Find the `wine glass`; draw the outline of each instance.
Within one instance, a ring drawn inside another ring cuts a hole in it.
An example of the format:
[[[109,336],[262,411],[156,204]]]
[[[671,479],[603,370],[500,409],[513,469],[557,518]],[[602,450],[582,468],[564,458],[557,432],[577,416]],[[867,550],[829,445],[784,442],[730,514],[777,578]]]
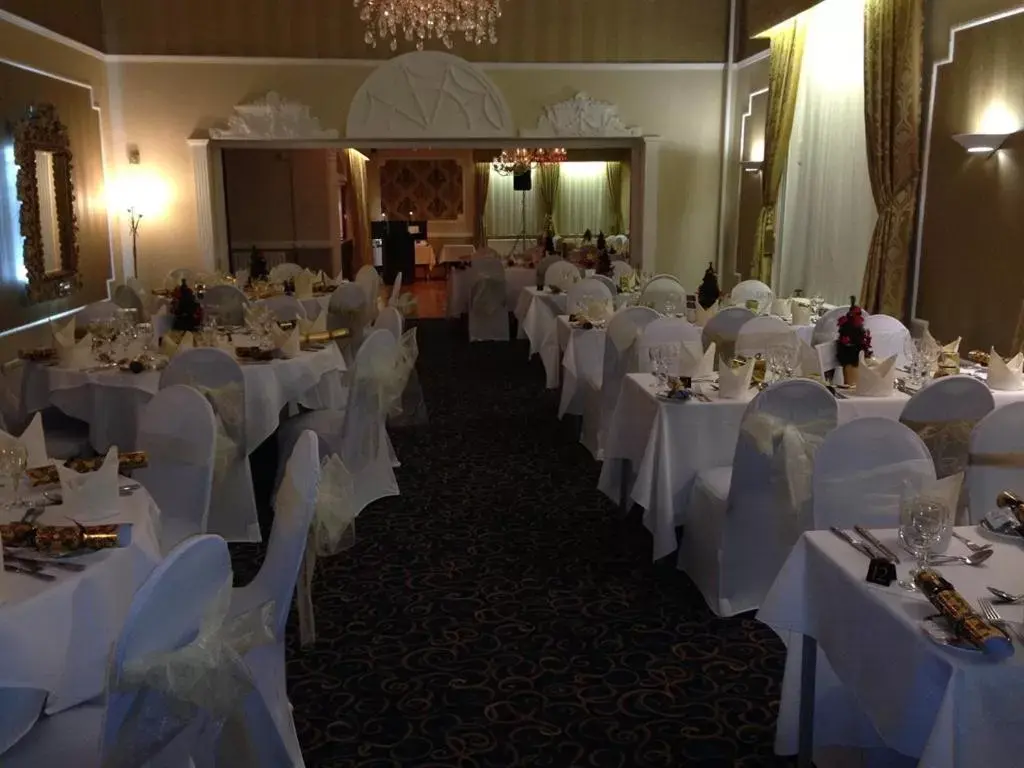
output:
[[[816,293],[810,300],[810,305],[812,313],[812,317],[816,319],[820,318],[823,314],[824,300],[820,293]]]
[[[665,371],[664,348],[659,345],[649,347],[648,354],[650,359],[652,372],[656,379],[661,384],[667,384],[667,378]]]
[[[19,443],[7,443],[0,446],[0,474],[13,493],[14,500],[9,503],[8,507],[21,507],[20,488],[21,478],[27,468],[27,448]]]
[[[142,348],[143,355],[150,355],[155,333],[153,324],[149,322],[138,323],[136,327],[137,336]]]
[[[951,516],[949,507],[944,501],[931,497],[908,493],[901,498],[899,537],[902,544],[916,558],[916,567],[910,573],[911,585],[917,573],[928,566],[931,550],[942,540],[951,524]]]
[[[773,349],[777,372],[782,379],[787,379],[792,378],[797,364],[798,355],[796,347],[788,343],[774,346]]]

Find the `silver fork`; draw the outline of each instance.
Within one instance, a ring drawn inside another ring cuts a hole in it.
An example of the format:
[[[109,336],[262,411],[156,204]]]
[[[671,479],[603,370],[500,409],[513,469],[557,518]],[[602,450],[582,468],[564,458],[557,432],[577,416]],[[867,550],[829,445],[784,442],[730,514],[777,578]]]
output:
[[[992,544],[979,544],[964,536],[952,530],[952,536],[965,545],[970,551],[975,552],[985,549],[992,549]]]
[[[993,625],[1009,637],[1011,632],[1018,642],[1024,643],[1024,638],[1011,623],[1004,619],[995,608],[989,598],[985,597],[978,598],[978,605],[982,612],[983,617]]]

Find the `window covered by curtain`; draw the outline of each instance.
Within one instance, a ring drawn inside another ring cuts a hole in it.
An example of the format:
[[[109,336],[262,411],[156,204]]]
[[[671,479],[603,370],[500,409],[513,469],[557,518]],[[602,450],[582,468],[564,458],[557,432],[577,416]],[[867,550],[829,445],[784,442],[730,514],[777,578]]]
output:
[[[580,235],[589,228],[595,236],[600,231],[610,234],[614,223],[612,219],[606,162],[568,162],[561,164],[561,176],[558,193],[555,216],[558,234],[565,236]]]
[[[0,283],[6,284],[27,281],[27,275],[23,260],[23,239],[20,233],[20,205],[16,192],[16,180],[18,168],[15,162],[13,140],[9,137],[3,137],[2,150],[2,177],[0,177]]]
[[[513,190],[514,177],[498,174],[492,167],[488,184],[485,220],[485,227],[488,239],[516,237],[523,229],[522,217],[523,193]],[[535,236],[537,193],[536,188],[537,174],[534,174],[534,189],[525,193],[526,227],[528,237]]]

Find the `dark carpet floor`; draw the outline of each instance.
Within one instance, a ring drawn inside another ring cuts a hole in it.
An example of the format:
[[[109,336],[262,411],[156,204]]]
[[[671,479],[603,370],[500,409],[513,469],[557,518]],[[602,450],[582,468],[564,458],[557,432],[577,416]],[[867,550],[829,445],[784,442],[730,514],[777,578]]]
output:
[[[319,565],[314,593],[319,642],[306,650],[298,646],[293,615],[289,627],[289,690],[299,735],[309,768],[536,766],[789,766],[771,754],[784,650],[772,632],[749,617],[724,620],[712,616],[688,579],[669,565],[650,563],[650,539],[637,519],[618,520],[613,506],[595,490],[599,468],[556,415],[556,395],[545,391],[538,361],[528,362],[525,344],[467,344],[464,328],[442,321],[421,321],[419,370],[430,415],[430,426],[395,430],[392,441],[403,464],[398,473],[402,496],[376,503],[358,518],[356,547]],[[261,556],[257,547],[233,548],[240,579],[252,576]]]

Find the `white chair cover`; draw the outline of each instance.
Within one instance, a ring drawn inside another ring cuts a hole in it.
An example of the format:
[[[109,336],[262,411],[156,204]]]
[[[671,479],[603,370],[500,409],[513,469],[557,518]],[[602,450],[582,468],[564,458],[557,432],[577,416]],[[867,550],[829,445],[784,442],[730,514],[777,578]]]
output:
[[[736,342],[742,327],[755,317],[754,313],[743,307],[731,307],[720,311],[705,324],[702,331],[702,342],[705,348],[709,347],[711,343],[715,343],[717,357],[728,361],[735,356]]]
[[[245,309],[248,304],[248,300],[243,292],[233,285],[217,285],[206,289],[202,301],[203,306],[206,311],[212,311],[216,313],[218,324],[229,326],[241,326],[245,324]]]
[[[304,268],[296,263],[285,262],[274,266],[269,270],[269,278],[270,282],[281,283],[294,279],[295,276],[303,272]]]
[[[84,330],[90,323],[98,321],[116,318],[120,307],[112,301],[104,300],[85,306],[74,315],[77,327]]]
[[[172,289],[179,286],[184,279],[190,286],[194,286],[195,280],[195,274],[193,270],[186,268],[180,268],[169,271],[165,279],[164,283],[165,288]]]
[[[799,344],[795,331],[780,318],[772,316],[760,316],[751,319],[740,328],[735,343],[735,351],[737,355],[750,357],[758,354],[765,355],[770,347],[780,345],[787,345],[797,348]]]
[[[546,274],[549,267],[561,260],[561,257],[557,254],[548,254],[541,260],[536,269],[536,284],[538,288],[543,288],[546,284]]]
[[[828,434],[815,457],[813,480],[813,525],[817,530],[834,526],[846,529],[860,524],[869,529],[890,529],[899,527],[900,502],[907,486],[918,491],[935,480],[934,468],[927,448],[914,432],[898,422],[878,417],[866,417],[847,422]]]
[[[142,321],[149,319],[145,304],[141,295],[133,288],[127,285],[119,285],[114,290],[112,302],[121,308],[135,310],[137,320]]]
[[[660,312],[667,312],[671,310],[671,314],[684,313],[686,308],[686,291],[678,279],[670,275],[657,275],[643,289],[638,300],[640,304],[651,307]]]
[[[500,254],[493,248],[487,246],[476,249],[471,258],[474,262],[475,261],[481,258],[492,258],[500,260]]]
[[[614,295],[613,291],[603,282],[594,278],[587,278],[573,284],[567,291],[567,313],[571,315],[585,308],[593,301],[604,301],[611,307],[613,303]]]
[[[606,275],[601,275],[595,274],[590,278],[598,281],[605,285],[609,290],[613,297],[618,293],[618,285],[612,278]]]
[[[262,300],[260,304],[268,310],[278,322],[293,322],[299,319],[307,319],[307,312],[301,300],[292,295],[275,295]]]
[[[474,279],[485,276],[497,277],[504,278],[504,265],[502,261],[496,254],[484,253],[478,251],[473,257],[470,268],[474,275]]]
[[[836,399],[821,385],[807,380],[790,380],[776,384],[758,395],[745,410],[732,468],[724,467],[698,473],[686,512],[677,566],[690,575],[715,613],[724,617],[758,608],[799,535],[812,524],[811,487],[814,453],[824,438],[837,425]]]
[[[838,337],[838,320],[848,312],[850,308],[849,306],[841,306],[828,311],[816,322],[812,334],[812,342],[814,346],[832,342]],[[869,316],[865,313],[865,320]]]
[[[627,262],[620,260],[611,261],[612,277],[616,282],[623,277],[634,274],[634,268]]]
[[[471,289],[468,324],[470,341],[509,341],[509,321],[507,303],[507,292],[504,278],[484,276],[474,282]]]
[[[338,339],[338,345],[347,363],[351,364],[362,342],[369,317],[366,292],[359,284],[353,282],[341,284],[332,294],[328,304],[327,330],[348,329],[351,335],[346,339]]]
[[[864,328],[871,333],[873,357],[878,360],[884,360],[895,355],[897,359],[896,366],[902,368],[906,367],[907,359],[907,349],[911,340],[910,331],[897,319],[887,315],[872,315],[865,318]]]
[[[559,260],[549,266],[545,273],[545,285],[557,287],[566,293],[580,278],[579,268],[570,262],[563,260]]]
[[[391,305],[381,310],[373,327],[376,329],[384,329],[389,331],[396,340],[400,340],[403,332],[404,321],[400,312]]]
[[[1011,490],[1019,494],[1024,491],[1024,402],[1016,402],[1001,407],[981,419],[972,432],[966,479],[969,498],[969,519],[971,523],[979,523],[989,511],[995,510],[997,495],[1004,490]]]
[[[151,495],[160,511],[160,537],[162,551],[167,552],[188,537],[206,532],[213,481],[217,430],[216,417],[207,399],[192,387],[173,385],[160,390],[146,405],[139,417],[137,447],[148,454],[148,466],[135,472],[135,477]]]
[[[235,284],[240,287],[243,288],[249,284],[250,270],[247,268],[243,268],[235,270]]]
[[[241,368],[232,355],[216,348],[197,348],[181,352],[173,358],[159,380],[161,389],[176,384],[194,387],[208,400],[217,418],[217,434],[215,449],[215,464],[208,525],[209,532],[218,534],[230,541],[259,542],[261,538],[247,450],[245,407],[245,381]]]
[[[754,300],[758,302],[758,313],[766,312],[770,308],[774,295],[770,287],[766,284],[757,280],[747,280],[739,283],[732,290],[730,296],[736,305],[743,307],[746,301]]]
[[[362,289],[366,298],[366,323],[371,323],[376,319],[381,285],[381,278],[375,267],[365,264],[358,272],[354,282]]]

